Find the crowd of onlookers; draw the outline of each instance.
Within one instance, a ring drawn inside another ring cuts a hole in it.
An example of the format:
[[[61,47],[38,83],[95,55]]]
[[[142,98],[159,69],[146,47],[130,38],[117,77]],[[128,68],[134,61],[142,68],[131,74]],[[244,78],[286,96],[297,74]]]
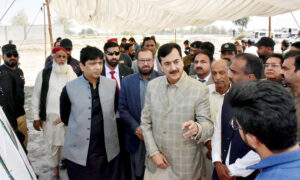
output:
[[[298,144],[300,136],[300,42],[289,43],[286,39],[281,42],[281,52],[274,52],[275,41],[268,37],[263,37],[256,43],[250,40],[222,43],[219,57],[215,56],[215,47],[212,41],[183,41],[184,49],[175,43],[158,44],[154,36],[145,37],[141,43],[136,42],[134,38],[122,38],[119,45],[117,38],[108,39],[103,48],[88,46],[81,49],[79,61],[72,56],[73,42],[69,39],[57,38],[51,53],[45,60],[45,66],[36,77],[31,103],[34,130],[42,131],[49,165],[54,169],[52,179],[60,179],[59,169],[67,167],[68,178],[72,180],[93,179],[219,179],[297,179],[300,174],[300,150]],[[12,128],[26,152],[28,135],[24,102],[24,87],[25,81],[23,71],[18,67],[19,53],[13,42],[2,46],[3,65],[0,66],[0,104]],[[13,177],[14,173],[3,172]]]

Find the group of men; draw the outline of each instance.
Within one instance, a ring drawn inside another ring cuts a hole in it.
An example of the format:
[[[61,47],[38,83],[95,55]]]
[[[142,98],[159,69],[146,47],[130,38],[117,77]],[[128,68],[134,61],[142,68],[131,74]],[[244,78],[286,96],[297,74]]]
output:
[[[221,56],[216,60],[214,56],[215,46],[210,42],[194,41],[184,51],[187,55],[183,58],[181,47],[175,43],[162,44],[159,48],[154,37],[145,37],[140,48],[136,51],[136,42],[133,37],[129,40],[132,45],[127,45],[125,39],[122,40],[124,45],[119,45],[116,38],[109,39],[105,44],[102,52],[98,47],[87,46],[80,50],[80,61],[72,57],[72,40],[62,39],[52,51],[45,64],[45,68],[38,74],[34,88],[32,99],[33,125],[36,130],[43,130],[44,140],[50,165],[53,169],[53,179],[59,179],[59,161],[65,159],[69,180],[90,179],[204,179],[283,179],[298,179],[300,166],[300,151],[297,143],[300,139],[300,51],[295,49],[287,51],[284,55],[273,53],[275,42],[270,38],[261,38],[256,45],[257,51],[253,53],[242,53],[248,49],[237,43],[224,43],[221,47]],[[17,64],[19,56],[15,46],[8,45],[2,47],[4,66],[9,73],[0,68],[3,78],[1,86],[15,91],[3,91],[16,94],[6,95],[10,102],[2,106],[14,130],[26,136],[22,131],[21,118],[26,112],[20,108],[24,106],[24,82]],[[3,79],[13,79],[9,85]],[[124,53],[120,50],[124,46]]]

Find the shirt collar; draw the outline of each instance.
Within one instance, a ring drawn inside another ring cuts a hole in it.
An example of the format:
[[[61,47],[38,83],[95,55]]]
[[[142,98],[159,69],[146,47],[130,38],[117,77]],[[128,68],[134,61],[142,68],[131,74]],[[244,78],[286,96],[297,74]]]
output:
[[[85,81],[91,85],[92,85],[89,81],[84,75],[84,74],[81,75]],[[97,85],[98,85],[100,81],[100,76],[97,81]]]
[[[210,72],[209,75],[208,75],[202,80],[205,80],[205,83],[207,83],[209,78],[210,78],[211,74]],[[197,74],[196,76],[196,78],[199,82],[200,79]]]
[[[110,69],[105,62],[105,70],[106,74],[110,74],[111,70]],[[119,76],[119,70],[118,65],[117,65],[114,70],[116,75],[117,73]]]
[[[300,150],[295,150],[297,151],[293,151],[279,154],[271,156],[261,160],[260,162],[251,166],[247,167],[247,169],[262,169],[274,166],[276,166],[290,162],[295,161],[296,161],[300,160]]]

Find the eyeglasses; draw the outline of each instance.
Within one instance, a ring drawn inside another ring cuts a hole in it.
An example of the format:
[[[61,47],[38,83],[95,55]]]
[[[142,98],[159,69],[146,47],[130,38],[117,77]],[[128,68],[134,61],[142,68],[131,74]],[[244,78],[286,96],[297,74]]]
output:
[[[280,65],[281,64],[273,63],[268,63],[264,64],[265,69],[266,68],[271,66],[272,67],[279,67]]]
[[[146,47],[154,47],[156,45],[152,44],[147,44]]]
[[[151,59],[138,59],[138,62],[141,63],[149,63],[153,60]]]
[[[241,129],[241,128],[238,123],[236,118],[234,117],[233,117],[229,124],[231,125],[229,126],[231,126],[233,130],[237,130]]]
[[[9,52],[5,55],[9,58],[13,57],[11,56],[18,57],[18,53],[16,52]]]
[[[106,51],[106,54],[110,56],[113,56],[115,53],[116,56],[120,55],[120,51]]]

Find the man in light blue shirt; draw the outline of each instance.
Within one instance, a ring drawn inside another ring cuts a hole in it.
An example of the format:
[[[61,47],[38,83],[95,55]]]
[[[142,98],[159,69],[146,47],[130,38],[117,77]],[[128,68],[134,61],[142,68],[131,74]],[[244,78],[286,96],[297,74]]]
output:
[[[229,97],[231,104],[234,109],[234,117],[230,123],[230,124],[234,129],[238,130],[244,142],[258,153],[262,160],[258,163],[248,167],[248,169],[256,169],[261,171],[256,178],[256,180],[264,180],[266,179],[279,180],[283,179],[288,180],[299,179],[300,175],[300,149],[297,140],[297,121],[295,104],[290,93],[277,83],[266,81],[254,81],[250,80],[237,84],[235,84],[229,92]]]

